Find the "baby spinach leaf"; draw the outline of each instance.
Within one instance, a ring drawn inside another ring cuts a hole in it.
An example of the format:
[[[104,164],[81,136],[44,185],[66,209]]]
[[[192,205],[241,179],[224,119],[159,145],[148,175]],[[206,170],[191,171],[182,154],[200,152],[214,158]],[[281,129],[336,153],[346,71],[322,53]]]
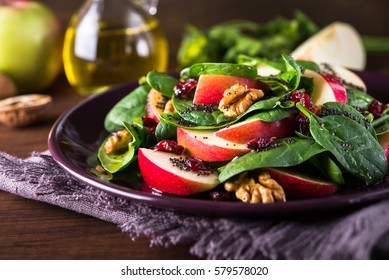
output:
[[[261,57],[251,57],[247,55],[241,54],[240,54],[237,59],[237,63],[242,64],[248,65],[256,67],[260,67],[264,65],[269,66],[273,68],[282,72],[287,70],[286,68],[285,61],[282,59],[269,59]],[[297,65],[301,67],[299,68],[313,70],[317,72],[321,71],[320,67],[317,63],[310,61],[296,60]]]
[[[345,181],[344,180],[342,171],[338,165],[328,154],[329,153],[321,153],[316,155],[309,159],[309,161],[312,165],[316,167],[323,176],[335,183],[339,185],[343,185]]]
[[[374,99],[373,97],[366,93],[357,89],[348,87],[346,88],[347,94],[347,104],[352,105],[350,106],[358,107],[366,111],[369,105]]]
[[[182,70],[179,76],[185,80],[189,78],[199,78],[200,75],[205,74],[214,74],[221,75],[236,76],[254,79],[257,77],[257,69],[254,67],[248,65],[228,63],[198,63]]]
[[[259,80],[269,85],[271,90],[277,95],[281,95],[292,91],[298,88],[300,82],[301,76],[301,68],[292,57],[286,54],[283,54],[282,57],[285,62],[285,70],[276,75],[264,76],[258,76],[258,80]]]
[[[372,184],[382,180],[387,171],[388,165],[385,153],[380,145],[372,134],[367,131],[365,127],[349,118],[341,115],[329,115],[321,118],[313,114],[306,109],[301,104],[297,103],[297,107],[310,119],[310,131],[314,139],[322,146],[332,153],[339,163],[349,172],[356,177],[363,180],[368,184]]]
[[[268,99],[263,99],[256,102],[252,105],[249,108],[244,114],[247,114],[251,113],[255,111],[264,110],[269,110],[277,106],[280,101],[283,98],[279,96],[275,96]]]
[[[188,99],[177,98],[173,96],[172,101],[174,107],[176,111],[181,117],[184,120],[194,124],[197,126],[213,126],[213,128],[220,126],[227,123],[231,121],[231,119],[225,116],[223,112],[218,109],[218,105],[211,105],[207,104],[205,105],[199,104],[197,105],[192,103],[192,100]]]
[[[360,113],[360,112],[350,105],[338,102],[328,102],[323,104],[322,109],[321,107],[322,114],[327,115],[341,115],[347,117],[363,126],[376,138],[376,134],[373,127],[372,126],[365,116]]]
[[[149,71],[146,77],[147,82],[150,86],[152,88],[160,92],[165,96],[169,98],[171,98],[174,94],[174,86],[178,84],[178,80],[175,78],[166,73],[159,72],[153,71]]]
[[[375,130],[376,134],[379,135],[383,134],[388,131],[389,131],[389,115],[383,115],[383,116],[377,119],[372,122],[372,125]]]
[[[167,123],[160,121],[157,126],[156,128],[155,135],[156,139],[158,142],[162,140],[167,139],[173,140],[177,137],[176,136],[177,127]]]
[[[110,132],[124,128],[123,122],[132,123],[134,118],[139,117],[146,114],[146,109],[147,95],[151,88],[147,85],[143,85],[138,87],[124,97],[117,103],[113,107],[108,113],[105,119],[104,124],[105,129]]]
[[[316,63],[312,61],[296,60],[296,62],[300,67],[304,69],[309,69],[318,72],[322,71],[321,70],[320,66]]]
[[[261,112],[255,114],[248,117],[246,120],[257,119],[268,122],[275,122],[295,114],[296,112],[297,111],[291,108],[286,109],[282,108],[273,108],[275,109],[268,110]]]
[[[237,63],[242,64],[249,65],[255,67],[259,67],[265,65],[269,66],[277,70],[281,71],[285,71],[285,65],[284,61],[259,57],[251,57],[247,55],[241,54],[240,54],[237,59]]]
[[[141,142],[138,136],[136,130],[132,126],[127,123],[124,123],[125,128],[127,129],[130,134],[131,140],[128,144],[128,148],[120,153],[116,153],[108,154],[104,148],[104,147],[110,136],[108,136],[99,148],[98,153],[98,158],[100,162],[104,169],[111,173],[115,173],[125,168],[132,162],[137,158],[134,157],[136,149],[140,146]]]
[[[194,123],[185,120],[176,112],[172,112],[174,113],[163,113],[159,115],[159,117],[160,121],[165,123],[166,124],[171,126],[188,128],[201,129],[210,129],[210,127],[204,126],[205,127],[198,126]]]
[[[313,156],[326,151],[326,149],[316,143],[313,139],[291,138],[284,138],[275,142],[279,146],[263,151],[258,151],[260,152],[253,151],[233,160],[221,168],[221,171],[219,175],[219,181],[224,182],[236,175],[243,172],[263,167],[286,167],[298,165],[304,162]]]

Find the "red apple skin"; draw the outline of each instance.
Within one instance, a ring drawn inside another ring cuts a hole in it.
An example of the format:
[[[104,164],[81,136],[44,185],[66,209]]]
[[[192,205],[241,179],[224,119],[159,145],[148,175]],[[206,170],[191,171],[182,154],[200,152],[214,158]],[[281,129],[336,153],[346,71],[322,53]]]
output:
[[[200,75],[196,89],[193,102],[195,104],[218,104],[223,97],[223,94],[226,89],[228,89],[234,85],[239,83],[242,84],[247,85],[248,88],[259,88],[263,84],[256,80],[241,77],[233,76],[222,75],[210,74],[204,74]]]
[[[314,87],[314,91],[312,95],[312,100],[313,104],[320,107],[322,105],[326,102],[332,102],[334,101],[343,103],[347,103],[347,95],[346,90],[343,84],[340,79],[334,76],[328,74],[322,73],[307,69],[304,72],[303,76],[308,77],[313,79]]]
[[[332,182],[314,178],[306,175],[301,175],[298,173],[291,172],[286,169],[280,168],[261,168],[260,171],[264,171],[269,173],[271,177],[279,183],[283,188],[287,198],[304,198],[317,197],[324,196],[332,194],[336,192],[338,188],[337,184]]]
[[[223,139],[215,136],[213,132],[208,133],[204,136],[194,137],[193,135],[199,134],[203,132],[178,128],[177,131],[177,142],[185,148],[185,152],[192,156],[200,159],[207,162],[220,162],[230,160],[237,156],[250,152],[250,150],[244,145],[239,144],[230,142]]]
[[[240,144],[245,144],[254,139],[261,138],[267,138],[274,137],[279,138],[289,136],[293,134],[296,127],[296,120],[294,116],[291,116],[275,122],[267,122],[257,119],[240,122],[239,123],[222,129],[215,132],[215,135],[226,140],[234,142]]]
[[[153,119],[154,120],[158,123],[160,121],[158,117],[164,110],[163,104],[165,104],[165,100],[161,92],[151,89],[147,97],[147,103],[146,108],[148,117]]]
[[[178,168],[170,165],[166,160],[171,157],[181,157],[174,154],[163,152],[154,151],[149,149],[141,148],[138,151],[138,163],[144,182],[150,187],[162,192],[185,196],[193,195],[202,192],[212,189],[220,183],[217,180],[217,175],[210,175],[209,180],[204,181],[192,179],[189,177],[185,177],[185,174],[181,176],[174,173]],[[159,159],[160,153],[167,154],[161,156],[166,159],[153,161],[152,157],[156,155]],[[179,171],[179,173],[195,173],[188,171]],[[199,177],[196,173],[195,176]]]

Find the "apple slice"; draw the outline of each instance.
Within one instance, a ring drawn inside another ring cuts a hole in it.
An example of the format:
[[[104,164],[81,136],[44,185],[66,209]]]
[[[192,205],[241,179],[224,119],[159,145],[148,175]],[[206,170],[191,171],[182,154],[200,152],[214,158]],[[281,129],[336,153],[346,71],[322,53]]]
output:
[[[158,116],[162,113],[163,113],[165,105],[167,101],[166,97],[162,95],[162,93],[154,89],[151,89],[147,96],[147,103],[146,108],[148,117],[151,118],[157,122],[159,122],[159,120]]]
[[[317,197],[322,196],[329,195],[337,191],[338,186],[335,183],[318,178],[311,175],[304,174],[288,168],[261,168],[260,171],[265,171],[269,173],[271,177],[279,183],[283,188],[287,198],[300,198]]]
[[[366,92],[367,88],[364,82],[357,74],[342,66],[336,65],[331,65],[325,64],[320,67],[325,74],[328,70],[329,73],[333,72],[335,76],[339,77],[345,85],[349,85],[360,89]]]
[[[228,89],[234,85],[239,83],[245,85],[249,88],[259,88],[260,82],[255,80],[241,77],[233,76],[222,75],[210,74],[202,74],[199,78],[194,97],[193,104],[218,104],[223,97],[224,91]]]
[[[275,122],[268,122],[258,119],[252,119],[244,121],[238,123],[225,128],[219,130],[215,132],[216,136],[235,143],[241,144],[245,144],[254,139],[261,138],[267,138],[274,137],[278,138],[285,137],[290,135],[294,132],[296,124],[296,120],[294,116],[291,116]]]
[[[185,157],[177,154],[153,150],[144,148],[140,148],[138,151],[138,162],[144,182],[152,188],[162,192],[186,196],[195,194],[209,190],[215,187],[219,184],[217,171],[206,174],[192,171],[188,171],[181,169],[172,163],[171,159],[175,159],[179,160]]]
[[[251,150],[244,145],[232,142],[218,137],[214,134],[215,130],[203,131],[197,130],[193,130],[178,128],[177,131],[177,143],[185,148],[185,152],[192,156],[200,159],[207,162],[217,162],[231,160],[236,156],[244,154]]]
[[[332,75],[327,74],[318,72],[312,70],[306,69],[303,74],[304,77],[313,78],[313,84],[314,88],[312,96],[312,101],[314,105],[319,107],[323,104],[327,102],[332,102],[334,101],[343,103],[347,103],[347,95],[346,90],[343,84],[340,79]]]
[[[306,60],[313,61],[317,63],[328,63],[332,65],[341,65],[352,69],[361,70],[365,69],[366,59],[366,53],[359,33],[349,24],[340,22],[334,22],[311,37],[304,42],[292,52],[292,57],[297,60]]]

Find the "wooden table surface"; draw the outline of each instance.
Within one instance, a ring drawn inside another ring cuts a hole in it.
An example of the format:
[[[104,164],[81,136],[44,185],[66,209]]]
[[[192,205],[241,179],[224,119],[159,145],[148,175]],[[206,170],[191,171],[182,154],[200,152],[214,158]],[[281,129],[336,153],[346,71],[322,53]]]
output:
[[[188,253],[189,246],[176,246],[171,248],[149,247],[149,242],[145,237],[134,241],[125,235],[113,224],[44,203],[29,200],[4,192],[0,192],[0,259],[190,259],[194,257]],[[182,3],[187,1],[170,0],[172,1],[161,0],[158,16],[166,31],[171,46],[171,61],[173,65],[175,55],[185,23],[192,23],[203,28],[223,20],[235,18],[247,18],[259,21],[268,19],[280,14],[291,16],[296,8],[302,9],[313,17],[318,24],[324,25],[335,20],[348,21],[359,29],[361,33],[372,35],[389,35],[389,22],[386,14],[389,9],[387,1],[340,1],[342,5],[335,4],[336,1],[303,1],[301,5],[296,7],[288,1],[277,1],[277,8],[271,7],[272,3],[261,7],[260,2],[248,1],[193,1],[197,5],[190,8]],[[47,121],[25,128],[16,129],[0,126],[0,150],[18,157],[28,157],[34,150],[39,152],[47,150],[47,137],[56,118],[84,98],[79,96],[69,85],[63,73],[46,93],[53,96],[55,105],[53,117]],[[79,0],[63,1],[43,1],[56,11],[65,25],[73,11],[79,6]],[[389,74],[389,55],[368,56],[367,70]],[[256,9],[246,9],[242,2],[252,3]],[[221,2],[224,10],[221,10]],[[328,6],[321,4],[326,2]]]

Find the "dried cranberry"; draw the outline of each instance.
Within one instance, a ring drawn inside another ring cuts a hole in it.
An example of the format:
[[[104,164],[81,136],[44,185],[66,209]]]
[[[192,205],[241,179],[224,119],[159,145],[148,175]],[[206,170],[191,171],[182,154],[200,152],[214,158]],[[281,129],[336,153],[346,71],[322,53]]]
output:
[[[303,93],[297,90],[294,90],[291,95],[291,99],[295,104],[298,102],[300,103],[309,110],[313,113],[316,113],[316,110],[311,98],[307,93]]]
[[[158,125],[158,123],[152,118],[148,117],[144,115],[142,117],[143,125],[147,127],[153,127]]]
[[[185,160],[187,160],[187,163],[190,168],[191,171],[196,172],[207,172],[211,171],[211,168],[204,162],[196,158],[192,157],[189,157]]]
[[[383,104],[378,101],[374,99],[375,100],[372,100],[368,107],[368,111],[373,114],[374,118],[379,118],[381,117],[383,113],[388,107],[386,104]]]
[[[258,151],[265,150],[271,148],[271,146],[276,138],[277,137],[261,137],[249,141],[246,145],[249,149],[252,149]]]
[[[193,78],[190,78],[185,81],[181,79],[177,85],[175,85],[174,89],[174,93],[176,97],[181,98],[185,98],[197,85],[197,80]]]
[[[142,116],[143,126],[146,127],[149,132],[154,132],[158,124],[155,120],[144,115]]]
[[[175,141],[171,140],[163,140],[161,141],[155,145],[154,150],[159,151],[175,153],[175,154],[180,155],[183,153],[184,149],[184,147],[180,145],[178,145]]]

